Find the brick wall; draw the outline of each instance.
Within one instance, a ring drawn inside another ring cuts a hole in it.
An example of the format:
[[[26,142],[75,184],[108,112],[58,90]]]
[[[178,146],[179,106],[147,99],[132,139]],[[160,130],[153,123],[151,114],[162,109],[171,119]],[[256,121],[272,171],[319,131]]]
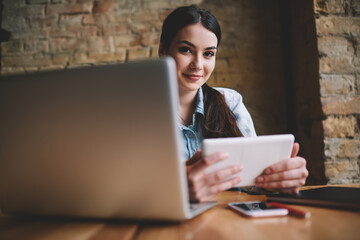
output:
[[[320,88],[322,107],[324,115],[323,126],[324,133],[325,153],[326,159],[325,164],[326,174],[329,179],[329,183],[343,183],[360,182],[360,173],[359,169],[360,161],[360,134],[359,130],[360,120],[360,31],[360,1],[354,0],[315,0],[315,8],[319,55],[320,59],[319,65],[320,79]]]
[[[126,61],[157,56],[157,48],[162,21],[171,9],[189,2],[196,3],[200,1],[167,1],[115,0],[111,1],[83,0],[4,0],[2,28],[12,33],[10,41],[2,43],[2,73],[25,72],[72,67],[76,66]]]

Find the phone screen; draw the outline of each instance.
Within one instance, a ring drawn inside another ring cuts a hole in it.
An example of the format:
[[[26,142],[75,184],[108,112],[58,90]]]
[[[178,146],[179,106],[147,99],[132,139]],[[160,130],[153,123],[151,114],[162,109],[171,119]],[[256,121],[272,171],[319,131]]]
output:
[[[241,203],[235,204],[233,205],[247,211],[259,210],[263,210],[268,208],[267,207],[265,203],[261,202],[255,202],[251,203]]]
[[[288,210],[283,208],[277,208],[267,207],[266,203],[265,202],[257,201],[254,201],[250,202],[239,202],[229,203],[230,208],[247,216],[256,217],[278,216],[283,216],[288,214]]]

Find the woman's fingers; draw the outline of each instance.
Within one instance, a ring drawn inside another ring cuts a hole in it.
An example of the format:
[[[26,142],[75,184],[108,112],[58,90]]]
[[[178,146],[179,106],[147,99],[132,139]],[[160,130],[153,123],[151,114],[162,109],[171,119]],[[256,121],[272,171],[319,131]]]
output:
[[[289,159],[281,161],[269,167],[264,170],[263,175],[268,175],[281,172],[290,170],[298,168],[305,167],[306,165],[306,161],[304,158],[298,157],[294,157]]]
[[[299,169],[295,169],[287,171],[276,173],[269,175],[262,175],[258,177],[257,176],[256,183],[270,182],[275,181],[280,181],[286,179],[290,180],[293,179],[299,179],[306,178],[308,175],[308,171],[305,169],[307,168],[297,168]]]
[[[194,192],[198,191],[202,188],[208,186],[210,186],[223,181],[238,173],[242,170],[242,166],[238,165],[234,165],[234,166],[229,167],[207,174],[199,174],[193,177],[191,181],[189,181],[189,185],[190,191]]]
[[[298,152],[299,148],[298,144],[296,143],[293,148],[292,154],[292,158],[282,161],[273,165],[269,167],[264,170],[263,174],[256,178],[256,186],[264,188],[273,191],[277,191],[285,193],[296,193],[300,190],[298,189],[305,184],[308,175],[308,171],[306,168],[306,161],[304,158],[296,156]]]
[[[229,156],[227,153],[221,152],[216,153],[206,156],[201,157],[201,151],[195,153],[193,157],[187,161],[187,171],[189,192],[191,201],[205,201],[212,198],[215,195],[220,192],[226,190],[235,186],[241,181],[240,177],[232,177],[243,169],[240,165],[236,165],[219,170],[206,174],[205,173],[205,169],[210,166],[218,162],[225,160]]]
[[[297,156],[297,155],[299,151],[300,147],[299,143],[295,142],[293,146],[292,153],[291,154],[291,158]]]
[[[192,171],[192,173],[196,174],[199,172],[203,173],[205,168],[223,160],[224,160],[229,157],[229,154],[225,152],[216,152],[218,153],[211,154],[207,156],[201,157],[200,158],[200,159],[191,165]]]
[[[237,176],[223,182],[205,187],[201,189],[193,194],[194,199],[191,200],[202,202],[207,201],[211,199],[217,194],[221,192],[231,188],[235,186],[239,183],[241,182],[241,178],[238,176]]]
[[[241,165],[233,165],[235,166],[228,167],[214,172],[206,175],[204,178],[209,184],[214,184],[223,181],[228,178],[238,173],[243,169]]]
[[[279,181],[265,182],[260,183],[256,183],[257,188],[258,187],[262,187],[268,189],[285,189],[299,187],[304,185],[305,183],[306,178],[301,178],[299,179],[283,180]]]

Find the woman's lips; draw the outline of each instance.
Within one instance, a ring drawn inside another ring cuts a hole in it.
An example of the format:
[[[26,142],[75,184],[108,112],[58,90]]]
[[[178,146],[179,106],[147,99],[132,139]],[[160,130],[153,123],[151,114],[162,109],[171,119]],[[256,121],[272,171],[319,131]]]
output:
[[[189,74],[182,74],[190,80],[193,81],[198,81],[202,76],[203,75]]]

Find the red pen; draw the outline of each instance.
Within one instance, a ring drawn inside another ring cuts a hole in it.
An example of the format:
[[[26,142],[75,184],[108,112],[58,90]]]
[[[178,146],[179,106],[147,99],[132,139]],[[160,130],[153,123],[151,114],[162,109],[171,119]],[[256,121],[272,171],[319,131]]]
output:
[[[312,215],[311,214],[310,212],[306,212],[289,206],[281,203],[275,202],[269,202],[268,205],[273,207],[284,208],[288,210],[290,215],[296,216],[302,218],[308,218]]]

